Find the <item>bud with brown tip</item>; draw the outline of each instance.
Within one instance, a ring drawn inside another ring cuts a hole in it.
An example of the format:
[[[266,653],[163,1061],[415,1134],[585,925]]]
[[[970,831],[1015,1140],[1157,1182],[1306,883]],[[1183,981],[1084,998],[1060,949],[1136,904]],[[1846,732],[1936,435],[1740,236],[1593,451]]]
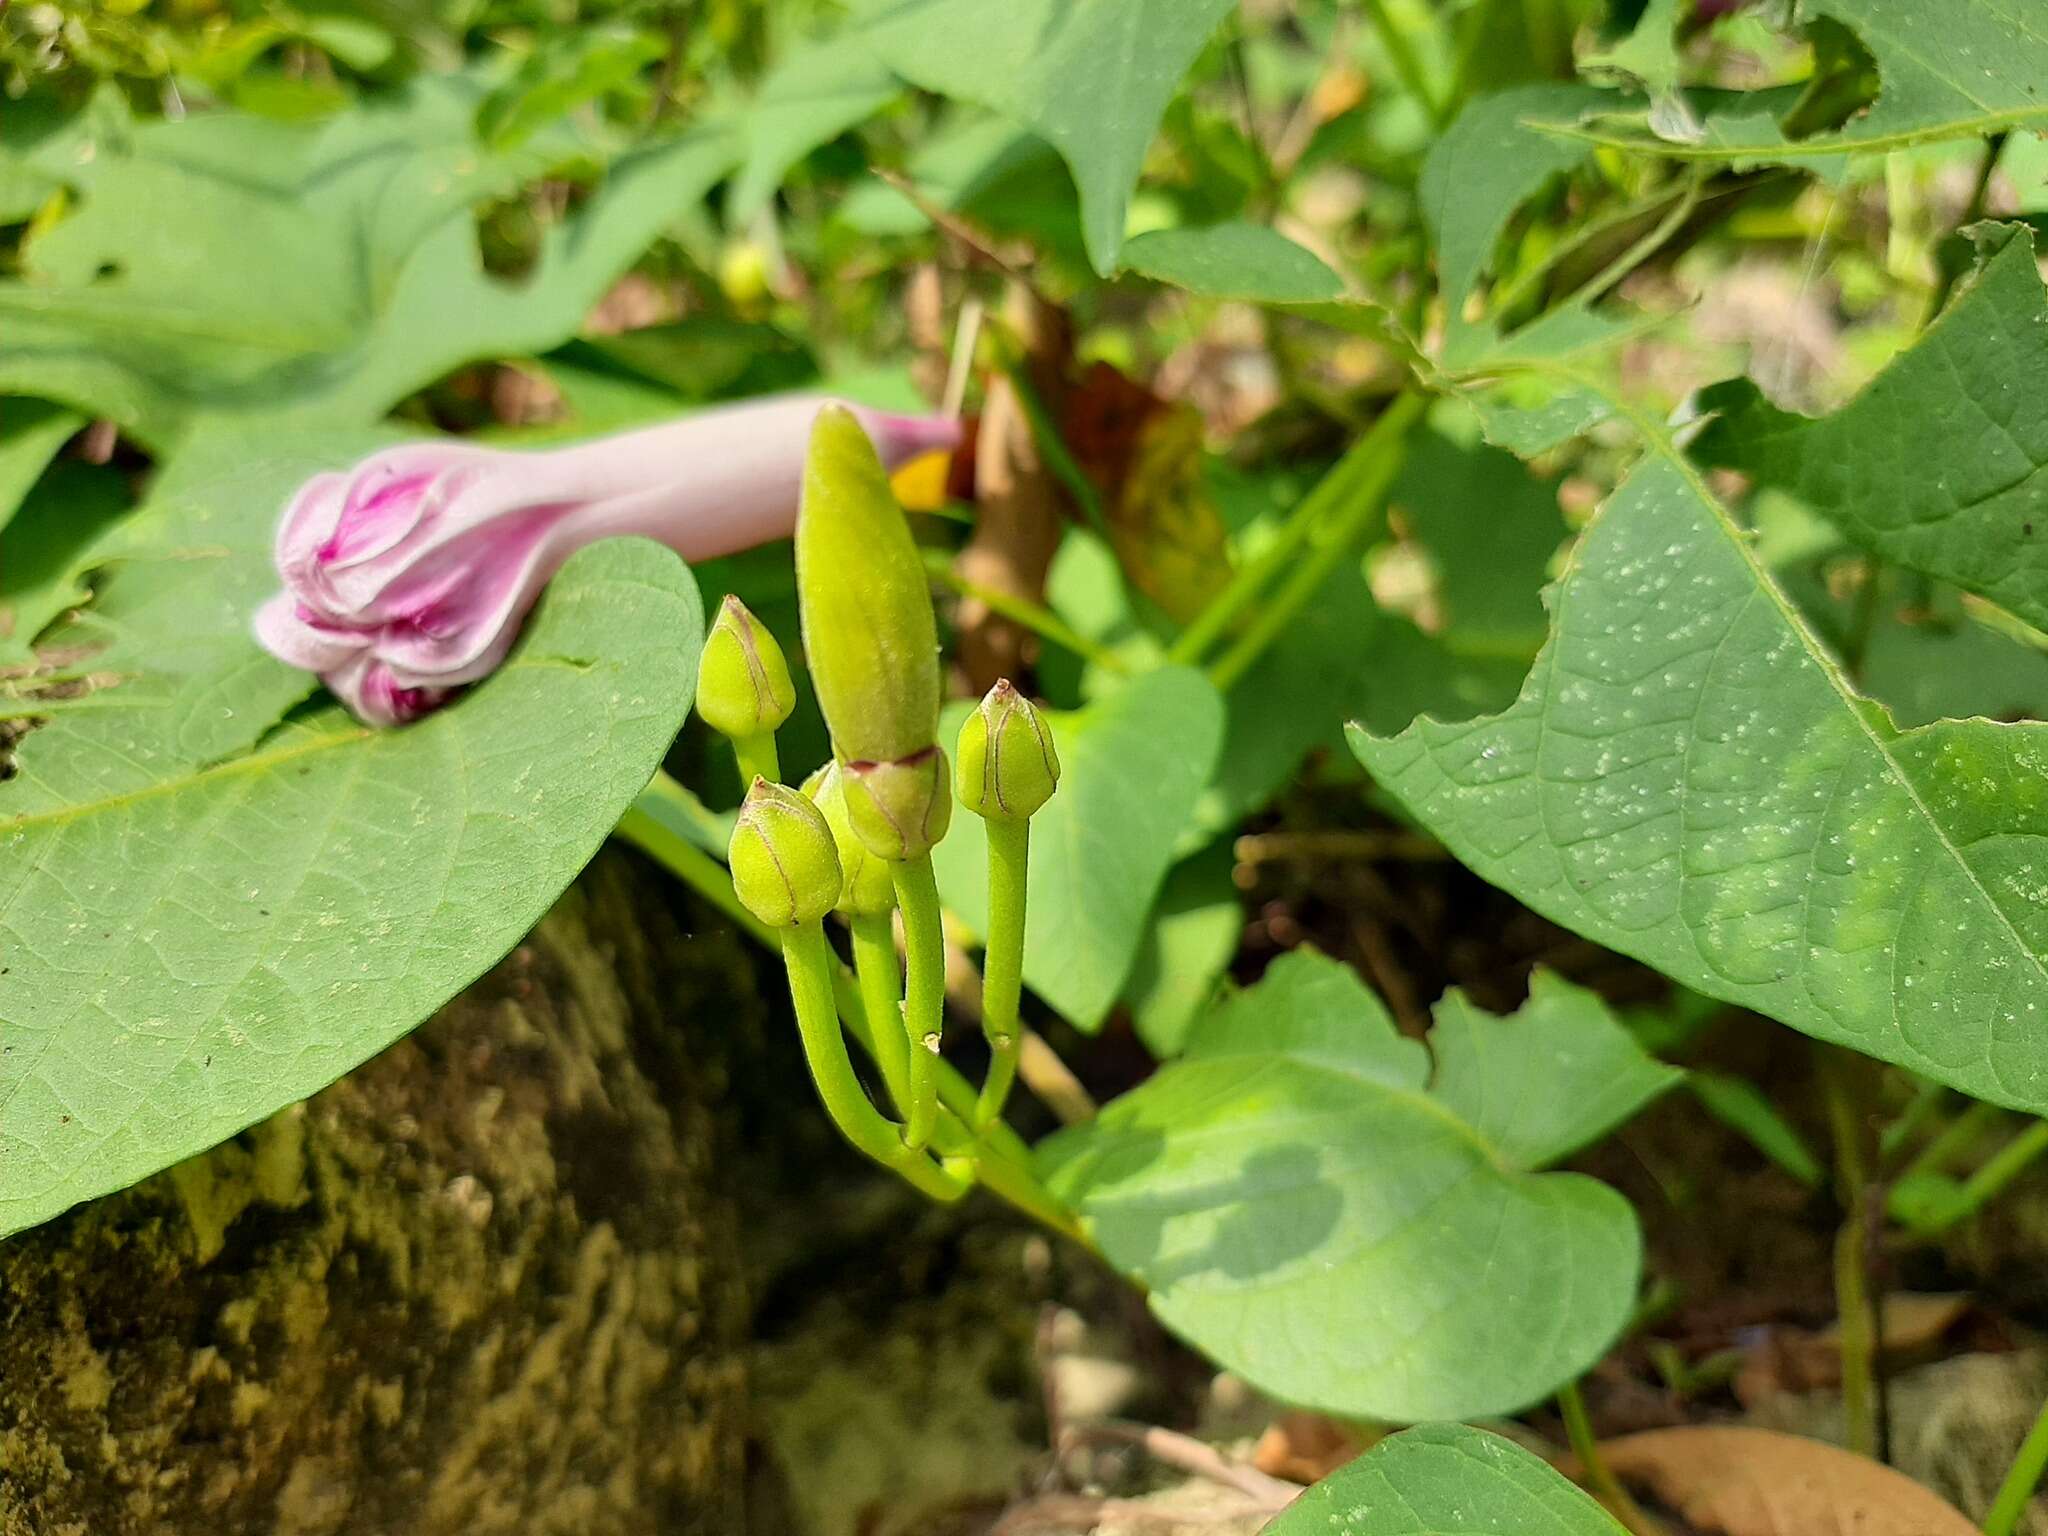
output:
[[[1005,678],[995,684],[964,723],[959,735],[956,787],[961,805],[986,819],[1019,820],[1030,817],[1052,797],[1062,770],[1049,727],[1037,709]]]
[[[774,637],[737,596],[727,595],[705,641],[700,660],[695,706],[701,717],[719,733],[736,741],[775,731],[788,719],[795,706],[795,690],[785,655]]]
[[[898,863],[923,858],[943,838],[950,823],[952,801],[945,755],[934,745],[900,760],[878,762],[856,761],[841,764],[842,786],[849,823],[858,839],[879,858]]]

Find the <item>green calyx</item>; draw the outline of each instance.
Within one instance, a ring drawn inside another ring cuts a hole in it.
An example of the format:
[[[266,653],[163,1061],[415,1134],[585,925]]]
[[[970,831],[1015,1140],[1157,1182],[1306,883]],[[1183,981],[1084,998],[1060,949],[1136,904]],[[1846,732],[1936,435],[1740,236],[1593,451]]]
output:
[[[756,777],[741,808],[729,848],[729,866],[737,896],[756,918],[772,927],[791,928],[822,919],[841,899],[843,880],[837,849],[830,826],[816,805],[795,790]]]
[[[934,745],[900,760],[879,762],[849,761],[839,766],[847,819],[857,839],[876,857],[896,864],[923,857],[942,839],[950,823],[952,801],[945,755]]]
[[[795,560],[806,662],[839,759],[852,763],[894,764],[935,746],[941,692],[936,627],[925,568],[874,447],[852,412],[835,404],[820,411],[807,450],[795,540]]]
[[[870,851],[854,832],[847,809],[841,773],[838,764],[830,764],[809,777],[803,789],[818,807],[832,833],[844,880],[837,910],[851,917],[885,915],[894,909],[896,902],[893,877],[887,862]]]
[[[696,709],[712,728],[728,738],[743,739],[774,731],[785,723],[795,706],[795,690],[785,655],[773,636],[736,596],[727,595],[702,647],[696,694]]]
[[[986,819],[1021,820],[1030,817],[1052,797],[1062,770],[1049,727],[1040,713],[1007,679],[999,680],[963,724],[957,743],[956,791],[961,805]]]

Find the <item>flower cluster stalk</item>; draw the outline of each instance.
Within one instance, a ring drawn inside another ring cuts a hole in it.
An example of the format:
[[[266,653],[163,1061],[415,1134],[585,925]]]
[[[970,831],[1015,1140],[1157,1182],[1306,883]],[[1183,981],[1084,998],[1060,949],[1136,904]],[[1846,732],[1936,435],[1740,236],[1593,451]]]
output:
[[[736,598],[725,599],[699,665],[698,713],[731,742],[742,769],[755,777],[730,841],[729,870],[738,905],[781,949],[808,1066],[827,1114],[855,1148],[938,1200],[955,1199],[977,1181],[1060,1232],[1079,1236],[1074,1223],[1030,1173],[1028,1154],[1000,1116],[1017,1073],[1030,818],[1052,795],[1060,769],[1045,720],[1006,680],[989,692],[959,735],[957,784],[936,739],[940,694],[935,617],[923,562],[873,446],[852,414],[827,407],[812,430],[796,531],[798,591],[807,665],[833,741],[833,758],[793,791],[779,782],[775,732],[794,708],[794,686],[777,640]],[[988,823],[990,914],[982,1003],[992,1062],[977,1094],[942,1061],[946,952],[932,849],[947,832],[955,796]],[[629,817],[623,828],[696,882],[705,862],[659,816]],[[874,1057],[900,1123],[871,1101],[847,1053],[840,1017]],[[834,911],[848,922],[852,975],[835,958],[823,922]],[[898,969],[893,918],[901,916],[905,963]]]
[[[936,1068],[942,1043],[945,960],[942,918],[932,863],[928,854],[894,864],[892,871],[904,926],[906,961],[906,991],[902,1011],[909,1043],[907,1141],[913,1147],[924,1147],[931,1135],[937,1111]]]

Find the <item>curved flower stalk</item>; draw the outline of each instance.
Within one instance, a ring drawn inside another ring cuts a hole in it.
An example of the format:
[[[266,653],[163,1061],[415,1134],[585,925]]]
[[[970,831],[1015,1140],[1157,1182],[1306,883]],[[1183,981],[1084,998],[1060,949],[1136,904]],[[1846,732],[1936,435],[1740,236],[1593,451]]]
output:
[[[606,536],[642,535],[667,545],[691,561],[709,559],[792,534],[810,428],[829,397],[806,394],[769,398],[555,451],[506,450],[451,440],[407,444],[372,455],[347,472],[316,475],[296,493],[279,526],[275,557],[285,588],[255,616],[256,636],[275,656],[316,673],[367,724],[396,725],[423,715],[500,664],[545,584],[574,551]],[[891,469],[925,452],[954,446],[959,429],[952,420],[853,409]]]

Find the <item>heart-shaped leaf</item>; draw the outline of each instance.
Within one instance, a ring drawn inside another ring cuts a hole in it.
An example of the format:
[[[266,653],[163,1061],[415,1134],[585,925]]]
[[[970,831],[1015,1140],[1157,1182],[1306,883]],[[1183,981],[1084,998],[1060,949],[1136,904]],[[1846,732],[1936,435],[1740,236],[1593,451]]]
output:
[[[1502,1437],[1461,1424],[1421,1426],[1388,1438],[1308,1491],[1267,1527],[1266,1536],[1537,1536],[1624,1536],[1623,1529],[1600,1506],[1538,1458]]]
[[[1140,677],[1100,702],[1072,714],[1048,713],[1063,771],[1057,793],[1032,819],[1024,981],[1077,1028],[1094,1031],[1119,996],[1145,935],[1149,914],[1219,750],[1223,724],[1222,700],[1198,672],[1164,667]],[[978,817],[956,811],[951,829],[933,855],[943,900],[971,929],[986,931],[986,838]],[[968,706],[949,709],[940,736],[950,747]]]
[[[56,713],[17,748],[16,775],[0,788],[0,1234],[156,1171],[315,1091],[405,1032],[506,953],[577,873],[657,766],[688,707],[702,622],[694,583],[671,552],[637,540],[587,549],[563,567],[506,666],[453,706],[404,730],[369,731],[329,704],[276,723],[312,682],[261,652],[247,631],[252,595],[274,587],[267,546],[282,487],[357,452],[356,438],[340,447],[248,458],[226,479],[181,479],[114,535],[120,555],[93,607],[49,643],[90,649],[124,680]]]
[[[1427,1048],[1400,1035],[1379,1001],[1341,964],[1299,950],[1199,1024],[1186,1054],[1107,1107],[1097,1120],[1054,1135],[1041,1154],[1049,1188],[1075,1211],[1107,1260],[1146,1286],[1153,1309],[1167,1326],[1271,1395],[1330,1412],[1397,1421],[1506,1412],[1523,1406],[1591,1365],[1625,1322],[1635,1295],[1640,1243],[1634,1215],[1620,1195],[1587,1177],[1535,1171],[1609,1129],[1679,1075],[1650,1061],[1594,995],[1539,972],[1526,1007],[1508,1019],[1482,1014],[1452,992],[1437,1009],[1435,1086]]]
[[[1948,720],[1905,732],[1855,691],[1760,565],[1749,542],[1671,444],[1662,438],[1582,536],[1571,570],[1553,594],[1553,633],[1515,705],[1504,713],[1453,725],[1426,719],[1389,738],[1354,727],[1351,741],[1370,772],[1468,865],[1553,920],[1653,965],[1691,987],[1998,1102],[2038,1113],[2048,1109],[2048,891],[2035,875],[2048,851],[2048,726]]]

